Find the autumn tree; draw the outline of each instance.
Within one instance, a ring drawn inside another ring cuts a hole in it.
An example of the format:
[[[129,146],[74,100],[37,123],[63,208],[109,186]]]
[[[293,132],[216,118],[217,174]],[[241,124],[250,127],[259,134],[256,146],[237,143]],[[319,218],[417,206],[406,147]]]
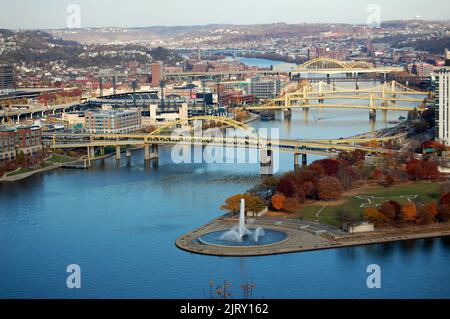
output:
[[[390,186],[394,185],[395,183],[395,179],[393,175],[391,174],[386,174],[384,180],[384,184],[389,187]]]
[[[413,160],[408,161],[406,165],[406,171],[409,177],[413,180],[419,180],[422,176],[423,172],[422,171],[422,165],[421,161],[416,159],[411,159]]]
[[[297,199],[295,198],[289,197],[291,198],[286,198],[284,205],[284,209],[289,212],[294,212],[298,211],[301,207],[301,206]]]
[[[241,199],[245,200],[246,211],[258,212],[266,207],[265,203],[258,197],[252,195],[246,194],[238,194],[233,196],[226,199],[225,204],[220,207],[221,210],[225,210],[229,211],[233,215],[239,213],[240,209],[240,205]]]
[[[382,213],[377,209],[375,208],[366,208],[363,213],[363,219],[372,223],[377,227],[380,227],[385,226],[389,224],[389,219]]]
[[[333,177],[324,177],[319,181],[318,186],[318,194],[320,199],[325,200],[332,200],[339,199],[342,195],[343,191],[342,186],[340,182],[337,178]]]
[[[439,170],[438,169],[438,165],[436,162],[432,161],[422,161],[422,178],[424,179],[433,180],[438,178],[440,174]]]
[[[417,223],[422,225],[426,225],[431,224],[435,222],[435,215],[434,217],[435,212],[434,212],[432,207],[428,207],[427,204],[420,209],[419,210],[417,217]]]
[[[277,210],[282,210],[285,204],[286,198],[284,195],[280,194],[274,194],[276,195],[272,196],[271,201],[272,207]]]
[[[292,174],[287,174],[283,176],[278,184],[277,188],[277,192],[284,194],[287,197],[291,197],[295,196],[296,190],[296,184]]]
[[[397,202],[391,200],[384,203],[380,206],[379,211],[386,216],[389,220],[393,221],[399,219],[399,217],[401,213],[401,205]]]
[[[408,223],[415,222],[417,218],[417,210],[416,205],[412,202],[408,202],[401,208],[401,212],[400,216],[402,221],[406,223]]]
[[[319,160],[314,162],[311,164],[311,168],[316,168],[314,167],[320,166],[323,170],[326,176],[328,176],[337,177],[340,170],[340,163],[338,160],[332,159],[322,159],[324,160]]]

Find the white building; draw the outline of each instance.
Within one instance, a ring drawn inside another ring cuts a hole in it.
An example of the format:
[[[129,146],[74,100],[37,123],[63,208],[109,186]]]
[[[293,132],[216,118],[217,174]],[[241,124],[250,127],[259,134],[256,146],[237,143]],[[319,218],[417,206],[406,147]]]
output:
[[[279,97],[281,90],[281,81],[276,79],[266,79],[256,78],[252,79],[248,86],[247,90],[248,94],[252,94],[259,98],[267,99],[272,98]]]
[[[374,224],[366,222],[361,222],[363,223],[355,224],[349,224],[344,226],[344,230],[352,234],[361,233],[373,232],[375,229]]]
[[[435,108],[436,116],[436,138],[443,142],[443,143],[450,146],[450,68],[440,68],[442,69],[434,70],[434,74],[436,78],[435,82],[436,90],[436,110]]]
[[[88,133],[99,133],[108,134],[127,133],[140,130],[142,128],[141,109],[128,109],[126,110],[113,110],[91,111],[85,113],[85,131]]]

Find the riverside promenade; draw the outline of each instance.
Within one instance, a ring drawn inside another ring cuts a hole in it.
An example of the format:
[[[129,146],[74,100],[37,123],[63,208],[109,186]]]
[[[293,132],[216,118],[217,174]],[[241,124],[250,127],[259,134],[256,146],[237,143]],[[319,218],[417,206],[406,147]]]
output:
[[[261,218],[250,222],[250,226],[258,227],[260,226],[267,230],[283,232],[287,235],[286,239],[278,243],[261,246],[247,246],[243,247],[211,245],[205,244],[197,240],[202,236],[212,232],[227,230],[238,223],[237,219],[224,215],[178,238],[175,243],[178,248],[188,252],[206,255],[234,257],[240,257],[261,256],[283,254],[358,246],[430,238],[450,236],[450,223],[432,225],[421,227],[409,227],[375,231],[370,233],[356,234],[350,234],[333,227],[316,223],[291,219]]]

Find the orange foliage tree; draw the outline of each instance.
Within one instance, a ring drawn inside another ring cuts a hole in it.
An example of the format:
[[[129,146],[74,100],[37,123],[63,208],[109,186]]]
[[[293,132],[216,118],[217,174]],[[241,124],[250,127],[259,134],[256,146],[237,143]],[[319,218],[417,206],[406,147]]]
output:
[[[377,209],[375,208],[366,208],[364,211],[363,215],[364,219],[372,223],[376,226],[378,227],[387,225],[389,223],[389,219],[382,213]]]
[[[274,209],[279,210],[283,209],[283,208],[285,204],[286,198],[284,195],[280,194],[275,194],[273,197],[272,195],[271,202]]]
[[[342,186],[340,182],[337,178],[333,177],[324,177],[319,181],[318,186],[318,190],[319,198],[323,200],[330,200],[339,199],[342,195],[343,191]]]
[[[240,203],[241,199],[245,199],[246,211],[258,212],[265,208],[266,206],[262,200],[259,197],[248,194],[238,194],[226,199],[225,204],[220,207],[221,210],[225,210],[229,211],[233,215],[239,213],[240,209]]]
[[[407,223],[411,222],[415,222],[417,218],[417,210],[416,205],[412,202],[408,202],[408,203],[404,205],[401,209],[401,217],[403,221]]]
[[[284,205],[284,209],[289,212],[294,212],[300,210],[301,206],[297,199],[291,197],[286,199]]]

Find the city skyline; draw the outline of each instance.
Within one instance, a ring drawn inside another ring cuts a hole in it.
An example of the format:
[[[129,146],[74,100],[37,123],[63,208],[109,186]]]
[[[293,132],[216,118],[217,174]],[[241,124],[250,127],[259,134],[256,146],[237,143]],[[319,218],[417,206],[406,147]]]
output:
[[[364,24],[374,11],[370,6],[374,4],[378,5],[380,9],[379,15],[382,21],[412,19],[416,17],[426,20],[445,20],[449,18],[446,14],[450,9],[450,3],[444,0],[434,0],[430,3],[416,0],[410,1],[398,1],[391,3],[386,0],[373,1],[369,0],[337,2],[328,0],[317,0],[312,3],[304,1],[286,0],[281,0],[274,6],[272,2],[265,0],[260,1],[250,0],[244,3],[233,0],[225,2],[219,5],[203,0],[198,0],[186,5],[178,0],[154,1],[150,4],[143,0],[135,0],[126,4],[118,0],[109,1],[63,0],[56,3],[50,0],[43,0],[38,3],[28,0],[15,1],[2,4],[4,10],[0,11],[1,28],[16,29],[58,29],[67,27],[67,20],[72,11],[68,9],[71,4],[79,5],[80,11],[80,28],[97,27],[139,27],[162,26],[204,25],[213,24],[248,24],[287,23],[291,24],[302,23],[339,23]],[[11,15],[10,12],[20,12],[19,16]]]

